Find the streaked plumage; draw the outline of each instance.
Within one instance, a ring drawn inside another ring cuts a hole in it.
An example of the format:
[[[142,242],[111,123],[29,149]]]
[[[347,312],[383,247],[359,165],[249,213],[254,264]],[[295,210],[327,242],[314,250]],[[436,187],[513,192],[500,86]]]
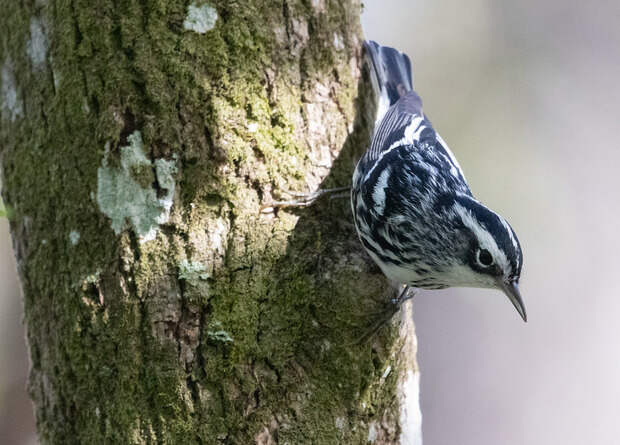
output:
[[[361,242],[373,259],[391,280],[424,289],[437,289],[455,286],[500,288],[506,293],[525,321],[525,312],[517,287],[522,265],[522,253],[516,234],[503,218],[474,199],[456,158],[424,114],[420,97],[414,92],[410,61],[407,56],[394,49],[367,42],[365,46],[373,84],[377,94],[378,113],[371,145],[358,163],[354,174],[351,199],[355,223]]]

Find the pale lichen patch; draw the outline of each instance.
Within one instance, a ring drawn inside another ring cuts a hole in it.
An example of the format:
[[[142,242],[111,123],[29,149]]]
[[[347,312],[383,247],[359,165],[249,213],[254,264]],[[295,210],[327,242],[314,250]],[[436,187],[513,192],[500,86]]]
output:
[[[205,266],[205,265],[198,261],[189,261],[186,259],[182,259],[179,264],[179,269],[178,278],[193,283],[194,283],[200,280],[206,280],[210,277]]]
[[[128,138],[128,145],[120,149],[120,168],[110,165],[108,149],[98,170],[97,202],[101,211],[112,220],[112,229],[118,234],[127,227],[127,221],[140,238],[141,242],[154,239],[159,225],[167,222],[174,197],[176,165],[174,161],[157,160],[153,163],[146,157],[144,146],[140,132],[135,130]],[[153,177],[153,168],[159,185],[165,192],[162,197],[158,197],[157,193],[150,182],[140,180],[145,176]]]
[[[158,159],[154,162],[155,166],[155,169],[158,182],[162,188],[169,190],[174,189],[175,185],[175,181],[174,176],[177,171],[176,162],[173,160],[169,161],[164,159]]]
[[[338,430],[343,431],[346,425],[346,421],[344,417],[337,417],[335,420],[335,425]]]
[[[30,36],[26,48],[27,53],[35,69],[40,69],[44,64],[46,60],[49,45],[43,23],[39,18],[33,17],[30,21]]]
[[[9,60],[5,60],[0,71],[1,86],[0,91],[0,107],[2,116],[6,119],[13,121],[17,118],[23,116],[23,106],[18,94],[17,87],[12,64]]]
[[[207,335],[210,340],[215,342],[226,343],[232,343],[233,339],[228,332],[222,329],[222,325],[220,321],[216,321],[210,324],[210,328],[212,328],[207,331]]]
[[[183,24],[185,29],[188,30],[203,34],[212,29],[213,29],[216,23],[218,16],[216,9],[211,6],[207,3],[198,6],[196,2],[195,2],[188,6],[188,12]]]
[[[69,239],[72,245],[76,245],[79,241],[80,239],[80,234],[79,232],[75,230],[71,230],[69,234]]]
[[[334,46],[337,50],[341,51],[345,49],[343,38],[340,34],[334,32],[333,37],[333,42]]]
[[[375,422],[371,422],[368,431],[367,441],[370,443],[374,443],[377,439],[377,435],[378,435],[376,426]]]
[[[164,210],[157,218],[157,223],[162,224],[168,221],[173,201],[175,185],[175,176],[177,172],[176,160],[169,161],[162,159],[158,159],[154,162],[157,181],[161,188],[167,190],[166,194],[160,198],[160,203]]]

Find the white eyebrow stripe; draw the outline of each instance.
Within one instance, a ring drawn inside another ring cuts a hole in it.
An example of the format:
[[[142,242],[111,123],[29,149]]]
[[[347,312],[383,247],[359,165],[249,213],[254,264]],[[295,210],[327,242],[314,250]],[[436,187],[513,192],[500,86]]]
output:
[[[498,246],[494,238],[477,220],[470,211],[458,203],[454,203],[453,208],[456,215],[459,215],[464,225],[472,231],[478,240],[480,247],[489,251],[498,265],[505,271],[509,269],[509,262],[506,255]]]
[[[504,219],[500,217],[500,220],[502,224],[505,228],[509,234],[510,239],[516,253],[518,253],[517,260],[517,270],[520,268],[522,260],[522,256],[520,250],[518,242],[515,237],[513,231],[509,225]]]

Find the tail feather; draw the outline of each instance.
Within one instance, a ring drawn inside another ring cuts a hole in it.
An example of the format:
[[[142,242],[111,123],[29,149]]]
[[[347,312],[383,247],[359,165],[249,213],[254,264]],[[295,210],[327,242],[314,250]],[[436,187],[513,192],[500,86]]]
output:
[[[376,123],[381,120],[390,106],[407,93],[413,90],[413,81],[410,58],[407,55],[393,48],[380,45],[373,41],[366,41],[364,45],[366,54],[369,61],[371,80],[377,99],[378,108],[377,112]]]

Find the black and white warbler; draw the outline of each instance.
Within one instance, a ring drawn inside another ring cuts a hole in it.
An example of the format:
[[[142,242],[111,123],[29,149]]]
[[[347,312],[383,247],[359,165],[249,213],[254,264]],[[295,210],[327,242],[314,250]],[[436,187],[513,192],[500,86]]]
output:
[[[527,317],[518,287],[523,257],[517,236],[505,219],[482,204],[473,197],[457,160],[423,113],[421,99],[413,89],[410,59],[406,55],[394,49],[369,41],[364,44],[372,81],[378,100],[378,109],[374,132],[370,146],[358,163],[353,176],[351,204],[358,235],[365,249],[389,279],[415,288],[436,289],[459,287],[497,288],[505,293],[525,322]]]

